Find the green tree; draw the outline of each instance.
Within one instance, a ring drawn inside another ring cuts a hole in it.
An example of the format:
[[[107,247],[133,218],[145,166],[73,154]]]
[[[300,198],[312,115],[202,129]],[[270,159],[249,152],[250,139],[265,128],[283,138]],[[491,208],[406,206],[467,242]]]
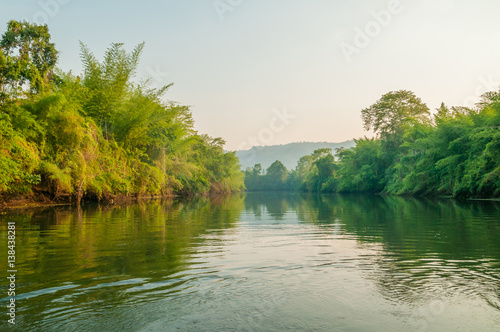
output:
[[[101,62],[82,44],[82,57],[84,72],[82,78],[71,73],[53,73],[57,58],[47,27],[11,21],[1,41],[0,50],[0,195],[12,195],[29,192],[33,189],[53,199],[70,200],[92,199],[113,201],[114,195],[152,195],[178,193],[187,195],[210,192],[225,193],[244,189],[243,175],[234,152],[224,152],[224,140],[199,134],[193,128],[194,122],[189,107],[161,99],[169,86],[158,89],[150,89],[147,81],[138,85],[132,82],[143,46],[139,45],[130,53],[126,52],[122,44],[111,44]],[[27,84],[30,90],[22,90]]]
[[[363,124],[366,130],[372,129],[384,139],[397,138],[401,137],[405,128],[420,123],[429,123],[429,109],[413,92],[406,90],[400,90],[398,91],[392,91],[384,95],[374,104],[369,107],[362,110],[362,116]]]
[[[130,80],[135,75],[141,54],[144,47],[144,43],[138,45],[131,53],[127,53],[122,43],[114,43],[106,50],[103,62],[99,62],[87,46],[80,42],[81,52],[81,58],[84,70],[84,75],[83,84],[88,90],[88,94],[84,101],[84,105],[83,110],[87,116],[91,117],[102,126],[107,135],[109,130],[112,132],[114,121],[120,116],[123,111],[124,103],[127,99],[127,95],[131,88]]]
[[[337,191],[342,192],[379,192],[383,190],[385,186],[385,172],[389,164],[387,155],[385,154],[380,140],[365,138],[356,140],[356,147],[348,149],[339,149],[337,153],[339,160],[339,168],[336,174],[338,180],[337,187]]]
[[[50,36],[47,25],[39,25],[26,22],[22,22],[11,20],[7,25],[7,30],[2,36],[0,43],[0,101],[16,97],[23,89],[24,83],[29,85],[29,92],[34,93],[43,92],[53,75],[53,70],[57,60],[57,52],[54,46],[50,41]]]
[[[245,172],[245,180],[244,180],[247,190],[252,191],[262,190],[262,167],[260,163],[254,165],[253,168],[248,167],[246,171]]]
[[[332,149],[328,148],[315,149],[312,154],[304,161],[308,161],[307,167],[308,165],[307,174],[303,178],[303,183],[301,187],[302,190],[317,192],[322,191],[324,185],[333,174],[335,166],[334,163],[334,158],[331,153]]]
[[[285,190],[286,186],[286,180],[288,175],[288,171],[284,165],[280,161],[276,160],[267,168],[265,177],[265,181],[266,185],[265,186],[268,190],[279,191]]]

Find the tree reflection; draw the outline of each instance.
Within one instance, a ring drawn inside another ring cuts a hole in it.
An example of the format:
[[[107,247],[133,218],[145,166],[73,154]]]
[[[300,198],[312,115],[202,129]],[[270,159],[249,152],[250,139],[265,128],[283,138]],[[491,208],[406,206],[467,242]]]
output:
[[[357,240],[359,248],[370,248],[373,253],[359,259],[358,267],[369,280],[374,280],[382,295],[395,302],[417,303],[431,299],[451,297],[458,292],[469,294],[485,301],[490,305],[498,309],[500,305],[500,237],[500,206],[499,202],[483,201],[474,201],[462,202],[444,199],[423,200],[419,199],[373,195],[282,195],[266,196],[249,193],[245,202],[248,211],[259,211],[259,206],[265,206],[268,211],[274,211],[270,205],[276,205],[282,216],[286,212],[295,212],[299,221],[319,227],[324,234],[332,234],[333,229],[345,238]]]
[[[14,211],[1,215],[0,226],[5,231],[9,221],[16,221],[16,235],[18,280],[18,302],[23,311],[18,320],[19,326],[29,326],[43,320],[44,312],[62,308],[59,302],[63,299],[67,309],[90,313],[99,308],[103,310],[108,306],[126,305],[131,295],[130,288],[146,283],[164,282],[166,290],[188,281],[183,279],[175,283],[168,283],[169,277],[174,274],[181,275],[192,264],[191,259],[199,247],[207,241],[203,236],[212,232],[224,232],[236,226],[244,204],[244,194],[222,197],[199,197],[183,200],[144,201],[139,203],[119,206],[107,206],[89,205],[82,208],[70,207],[55,207]],[[7,232],[2,231],[0,235],[1,243],[7,243]],[[7,262],[6,251],[0,251],[0,261]]]

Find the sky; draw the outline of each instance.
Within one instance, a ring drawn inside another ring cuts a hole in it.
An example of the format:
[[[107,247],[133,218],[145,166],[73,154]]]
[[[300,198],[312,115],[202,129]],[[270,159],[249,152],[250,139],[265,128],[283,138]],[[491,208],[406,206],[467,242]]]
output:
[[[8,21],[12,19],[47,24],[59,54],[58,68],[78,74],[82,72],[79,41],[87,45],[100,60],[111,43],[122,42],[129,51],[143,41],[145,45],[136,80],[150,79],[152,85],[158,87],[174,82],[164,99],[191,106],[196,131],[225,139],[227,150],[247,149],[256,145],[270,145],[304,141],[313,142],[321,141],[338,142],[374,134],[363,130],[361,110],[373,104],[385,93],[403,89],[413,91],[433,111],[443,102],[450,106],[472,106],[483,92],[499,89],[500,81],[500,44],[497,37],[500,33],[500,2],[493,0],[344,0],[166,0],[162,1],[144,0],[25,0],[21,1],[3,1],[0,5],[0,33],[4,32]]]

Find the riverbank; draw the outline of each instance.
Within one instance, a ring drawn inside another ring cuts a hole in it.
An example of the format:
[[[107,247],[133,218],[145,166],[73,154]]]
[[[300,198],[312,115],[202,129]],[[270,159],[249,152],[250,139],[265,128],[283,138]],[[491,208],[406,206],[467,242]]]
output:
[[[51,199],[42,194],[28,194],[30,195],[8,197],[0,196],[0,211],[5,210],[43,207],[64,206],[79,205],[74,197],[68,197]],[[81,205],[96,203],[107,205],[117,205],[128,204],[142,201],[153,200],[170,199],[186,197],[178,194],[168,194],[166,195],[108,195],[102,199],[85,199],[81,201]],[[367,195],[393,197],[402,197],[422,199],[436,198],[441,199],[465,201],[485,201],[500,202],[500,198],[471,198],[461,199],[451,196],[418,196],[398,195],[376,194],[369,194]],[[190,196],[207,196],[211,197],[225,195],[220,193],[204,193]],[[250,191],[245,193],[256,193]],[[357,194],[347,194],[347,196]],[[264,194],[269,192],[260,192]],[[345,196],[346,194],[339,194]]]
[[[0,197],[0,210],[32,208],[58,206],[65,206],[78,205],[78,202],[72,197],[65,198],[51,199],[44,195],[29,194],[31,195],[4,197]],[[143,195],[145,196],[137,195],[133,196],[119,195],[111,195],[99,200],[95,199],[85,199],[80,202],[81,206],[87,203],[98,203],[106,205],[117,205],[136,202],[145,200],[164,199],[172,199],[176,197],[182,197],[174,194],[169,194],[167,195]]]
[[[194,121],[190,107],[165,99],[170,84],[156,89],[146,84],[137,85],[134,77],[144,44],[139,44],[129,53],[122,44],[112,43],[105,53],[105,61],[100,62],[85,45],[80,43],[83,72],[76,76],[70,71],[65,73],[56,69],[58,53],[53,44],[47,27],[27,22],[10,21],[5,32],[0,37],[0,130],[0,197],[6,206],[70,203],[88,199],[110,203],[117,199],[134,200],[136,194],[161,195],[165,193],[196,194],[215,190],[228,192],[244,190],[243,177],[235,152],[224,152],[224,139],[199,133],[194,128]]]

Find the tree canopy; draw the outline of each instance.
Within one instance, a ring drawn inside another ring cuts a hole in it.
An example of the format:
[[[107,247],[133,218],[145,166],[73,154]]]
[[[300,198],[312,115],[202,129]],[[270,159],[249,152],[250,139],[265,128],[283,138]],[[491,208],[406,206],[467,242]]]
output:
[[[405,127],[415,126],[414,125],[428,122],[429,110],[427,106],[412,92],[407,90],[400,90],[398,91],[392,91],[382,96],[377,102],[361,111],[363,123],[366,130],[372,129],[383,138],[386,139],[393,135],[401,135]]]
[[[366,130],[373,129],[379,137],[355,139],[356,146],[349,149],[337,149],[335,158],[327,151],[318,150],[300,159],[295,170],[288,175],[285,187],[289,190],[297,190],[315,192],[355,192],[386,193],[400,195],[441,195],[459,197],[500,197],[500,92],[494,91],[485,93],[475,108],[440,106],[432,117],[427,107],[413,92],[401,90],[385,94],[371,106],[362,110],[362,118]],[[264,175],[253,179],[261,191],[269,188]]]
[[[151,89],[147,83],[137,84],[133,82],[144,44],[139,44],[129,53],[121,43],[111,44],[101,61],[81,42],[81,55],[84,71],[79,77],[56,69],[57,52],[52,44],[47,27],[25,22],[11,21],[1,39],[0,52],[0,196],[9,196],[33,192],[57,200],[106,199],[111,200],[114,196],[182,194],[237,191],[243,189],[243,176],[234,152],[224,152],[222,139],[199,134],[193,128],[194,121],[189,107],[162,99],[170,85],[157,89]]]
[[[51,37],[47,25],[38,25],[26,22],[20,22],[12,20],[7,25],[7,30],[2,36],[0,43],[0,102],[4,101],[7,97],[17,97],[22,91],[24,85],[28,85],[28,91],[35,93],[42,92],[50,79],[53,78],[53,70],[56,64],[58,54],[53,43],[49,42]]]

